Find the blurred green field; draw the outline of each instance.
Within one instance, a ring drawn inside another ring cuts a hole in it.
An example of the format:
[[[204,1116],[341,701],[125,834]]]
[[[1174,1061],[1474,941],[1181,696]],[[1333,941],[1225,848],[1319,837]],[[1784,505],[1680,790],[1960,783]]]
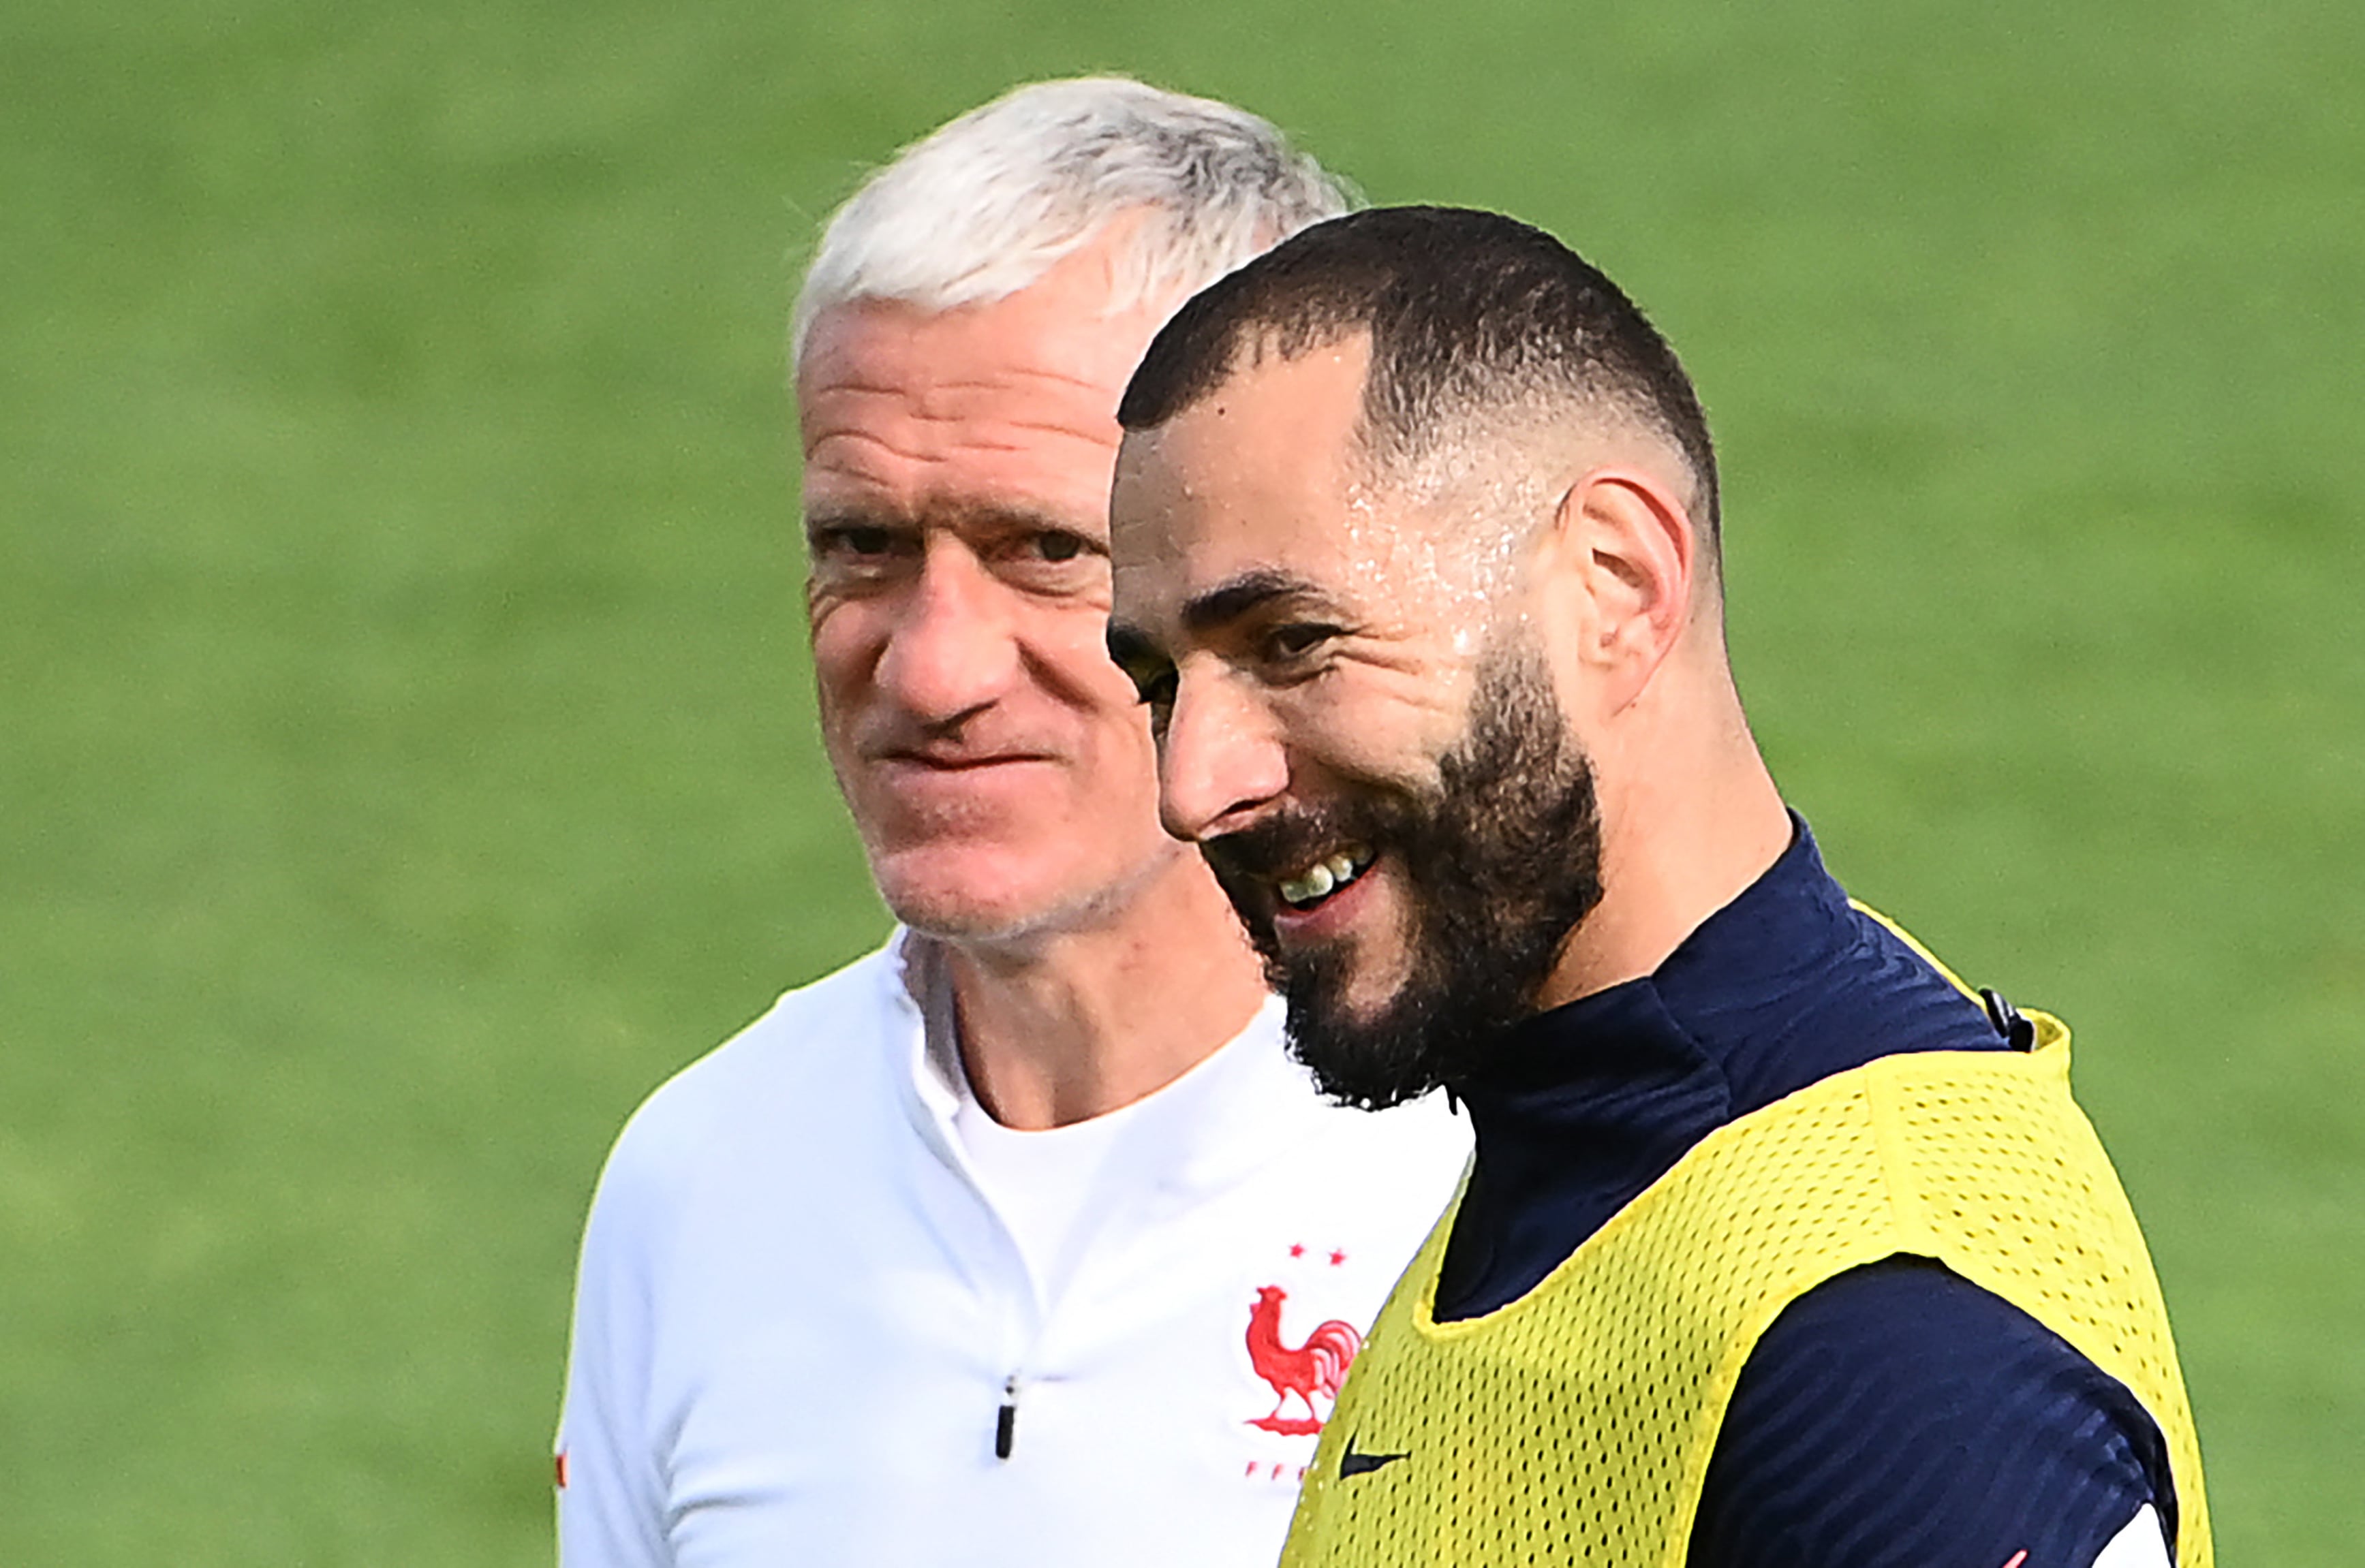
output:
[[[0,15],[0,1564],[521,1564],[548,1557],[547,1471],[577,1225],[607,1141],[642,1092],[795,982],[864,948],[884,928],[812,735],[779,338],[797,248],[869,162],[1017,78],[1113,67],[1257,106],[1380,198],[1494,204],[1557,229],[1652,308],[1693,364],[1726,447],[1735,652],[1763,741],[1844,877],[1969,971],[2078,1026],[2081,1086],[2145,1216],[2177,1318],[2228,1562],[2349,1562],[2365,1395],[2365,448],[2355,439],[2365,315],[2365,13],[2335,0],[1721,7],[1381,0],[1326,16],[1279,6],[543,4],[14,1]]]

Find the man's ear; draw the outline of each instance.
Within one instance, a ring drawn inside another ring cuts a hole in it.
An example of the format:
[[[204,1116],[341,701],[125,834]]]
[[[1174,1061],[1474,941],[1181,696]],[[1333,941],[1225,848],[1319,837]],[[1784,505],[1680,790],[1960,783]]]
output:
[[[1551,551],[1552,619],[1575,635],[1562,644],[1583,666],[1607,713],[1624,708],[1642,693],[1681,637],[1691,618],[1698,541],[1683,501],[1661,478],[1639,467],[1615,466],[1589,470],[1563,495],[1554,516]]]

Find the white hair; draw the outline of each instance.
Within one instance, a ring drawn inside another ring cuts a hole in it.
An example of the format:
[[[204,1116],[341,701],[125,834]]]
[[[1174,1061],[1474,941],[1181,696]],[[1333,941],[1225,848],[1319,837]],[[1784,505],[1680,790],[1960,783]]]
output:
[[[813,318],[829,308],[866,297],[907,302],[932,312],[1003,298],[1033,284],[1121,214],[1145,215],[1115,264],[1115,308],[1195,291],[1302,229],[1351,209],[1351,193],[1262,118],[1221,102],[1171,93],[1129,79],[1100,76],[1026,84],[950,121],[878,171],[830,217],[795,305],[790,344],[792,371]]]

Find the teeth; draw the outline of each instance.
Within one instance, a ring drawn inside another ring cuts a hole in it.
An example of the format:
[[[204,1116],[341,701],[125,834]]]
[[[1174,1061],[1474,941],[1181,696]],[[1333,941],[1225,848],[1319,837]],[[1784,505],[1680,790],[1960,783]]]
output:
[[[1297,878],[1284,880],[1278,884],[1278,890],[1284,901],[1294,904],[1310,903],[1326,896],[1334,890],[1337,881],[1326,861],[1317,864]]]
[[[1295,877],[1280,880],[1275,887],[1283,901],[1300,908],[1316,902],[1353,880],[1370,862],[1370,852],[1359,846],[1333,853]]]

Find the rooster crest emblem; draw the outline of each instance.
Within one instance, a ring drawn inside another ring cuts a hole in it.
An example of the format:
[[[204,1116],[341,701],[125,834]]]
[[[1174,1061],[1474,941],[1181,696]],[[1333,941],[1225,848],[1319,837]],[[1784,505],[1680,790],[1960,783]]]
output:
[[[1293,1348],[1283,1339],[1281,1319],[1286,1292],[1277,1285],[1261,1286],[1250,1312],[1245,1340],[1253,1369],[1276,1392],[1276,1406],[1267,1415],[1248,1424],[1280,1435],[1309,1435],[1320,1432],[1325,1418],[1315,1404],[1317,1394],[1334,1402],[1350,1366],[1362,1345],[1362,1336],[1353,1326],[1337,1319],[1325,1320],[1313,1329],[1302,1345]],[[1303,1417],[1283,1415],[1293,1394],[1306,1410]]]

